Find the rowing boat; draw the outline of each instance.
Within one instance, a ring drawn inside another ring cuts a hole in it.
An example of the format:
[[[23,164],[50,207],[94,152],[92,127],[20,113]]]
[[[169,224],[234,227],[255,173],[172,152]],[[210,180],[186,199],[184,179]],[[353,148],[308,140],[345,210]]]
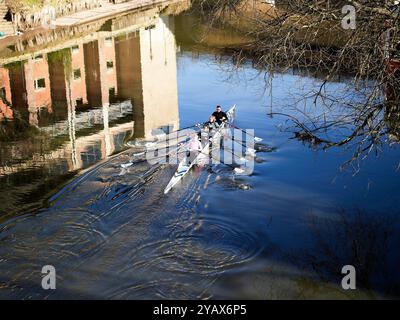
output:
[[[192,162],[188,164],[186,157],[179,163],[178,168],[174,175],[164,190],[164,194],[167,194],[175,185],[179,183],[182,179],[191,169],[194,165],[202,162],[209,157],[209,150],[210,144],[215,145],[221,137],[223,128],[226,126],[221,126],[214,134],[211,140],[207,142],[197,156]],[[235,105],[229,109],[226,113],[228,118],[228,123],[230,124],[234,121],[235,115],[235,111],[236,107]]]
[[[206,159],[209,155],[209,150],[210,144],[216,144],[221,137],[224,126],[221,126],[214,134],[211,143],[209,140],[198,155],[192,162],[188,164],[186,157],[179,163],[178,168],[174,175],[164,190],[164,194],[167,194],[175,185],[179,183],[182,179],[190,170],[194,165],[200,163]],[[226,113],[228,118],[228,123],[232,123],[234,119],[236,106],[235,105],[229,109]]]

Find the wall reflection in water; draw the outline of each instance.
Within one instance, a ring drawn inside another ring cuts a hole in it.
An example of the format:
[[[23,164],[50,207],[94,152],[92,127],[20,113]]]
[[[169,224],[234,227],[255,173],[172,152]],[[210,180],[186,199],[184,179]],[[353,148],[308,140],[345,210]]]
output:
[[[151,11],[148,17],[141,15],[141,19],[137,19],[137,14],[131,14],[108,21],[96,32],[81,38],[35,52],[1,60],[0,75],[0,119],[1,123],[0,188],[16,189],[14,197],[1,205],[0,212],[12,210],[28,197],[37,195],[37,189],[43,186],[43,179],[53,179],[65,173],[87,167],[108,156],[125,148],[125,141],[132,138],[150,138],[156,129],[176,130],[179,125],[177,88],[176,51],[173,17],[160,16]]]

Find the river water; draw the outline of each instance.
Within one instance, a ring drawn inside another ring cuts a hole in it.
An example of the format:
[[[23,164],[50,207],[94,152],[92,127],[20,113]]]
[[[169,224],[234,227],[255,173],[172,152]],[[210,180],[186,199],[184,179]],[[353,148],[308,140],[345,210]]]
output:
[[[2,97],[1,101],[2,137],[0,144],[0,298],[26,299],[93,298],[131,299],[184,298],[304,299],[313,298],[375,298],[399,296],[399,225],[396,216],[400,199],[398,166],[400,149],[383,145],[381,154],[363,159],[357,173],[350,169],[342,171],[339,167],[353,155],[349,149],[316,150],[293,138],[293,134],[286,130],[286,118],[269,115],[271,110],[291,112],[286,106],[291,105],[304,88],[319,88],[320,79],[294,71],[274,75],[272,93],[265,89],[265,73],[253,67],[249,61],[236,69],[229,55],[222,53],[221,46],[242,42],[242,38],[224,29],[209,30],[189,15],[168,16],[151,13],[129,14],[123,19],[105,21],[94,33],[68,38],[54,45],[3,53],[1,72]],[[131,146],[149,139],[156,129],[176,130],[205,120],[218,103],[225,108],[237,104],[237,126],[254,130],[266,148],[257,153],[254,170],[250,176],[234,176],[230,167],[222,165],[194,170],[166,196],[163,191],[177,166],[138,162],[126,170],[120,165],[129,162],[137,150]],[[341,267],[355,264],[359,281],[358,290],[349,292],[341,288]],[[41,271],[44,265],[54,265],[57,275],[57,290],[42,290]],[[328,84],[331,91],[338,92],[344,88],[345,80]]]

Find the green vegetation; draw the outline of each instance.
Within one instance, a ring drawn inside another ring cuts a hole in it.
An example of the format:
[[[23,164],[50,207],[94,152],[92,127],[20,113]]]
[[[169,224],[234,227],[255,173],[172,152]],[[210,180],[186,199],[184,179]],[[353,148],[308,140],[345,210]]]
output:
[[[48,60],[49,64],[62,65],[64,66],[64,70],[67,82],[68,81],[69,81],[72,74],[72,61],[71,52],[70,48],[65,48],[48,54]]]
[[[44,3],[46,1],[42,0],[18,0],[25,5],[30,6],[36,6],[41,7]]]
[[[19,117],[18,113],[14,111],[14,120],[3,119],[0,123],[0,142],[7,142],[12,141],[23,140],[34,136],[38,134],[38,130],[35,126],[30,126],[29,123],[20,117]]]

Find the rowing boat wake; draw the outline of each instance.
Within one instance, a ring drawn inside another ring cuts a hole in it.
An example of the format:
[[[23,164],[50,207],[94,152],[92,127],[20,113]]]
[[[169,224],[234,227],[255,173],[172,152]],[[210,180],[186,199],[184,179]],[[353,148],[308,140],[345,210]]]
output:
[[[126,151],[82,174],[66,186],[49,200],[48,205],[37,212],[15,218],[0,225],[0,240],[3,244],[0,248],[0,297],[27,298],[146,298],[209,298],[213,296],[213,287],[222,274],[232,272],[261,253],[263,249],[257,232],[246,231],[240,218],[231,216],[220,207],[211,204],[216,192],[245,192],[239,187],[246,182],[234,180],[232,173],[221,166],[199,171],[194,168],[175,190],[166,196],[162,191],[177,167],[157,164],[151,165],[144,161],[136,163],[127,169],[121,168],[121,164],[132,160],[132,151]],[[51,292],[42,290],[40,286],[40,273],[42,265],[54,265],[57,272],[57,290]],[[23,264],[19,272],[14,272],[12,265]]]

